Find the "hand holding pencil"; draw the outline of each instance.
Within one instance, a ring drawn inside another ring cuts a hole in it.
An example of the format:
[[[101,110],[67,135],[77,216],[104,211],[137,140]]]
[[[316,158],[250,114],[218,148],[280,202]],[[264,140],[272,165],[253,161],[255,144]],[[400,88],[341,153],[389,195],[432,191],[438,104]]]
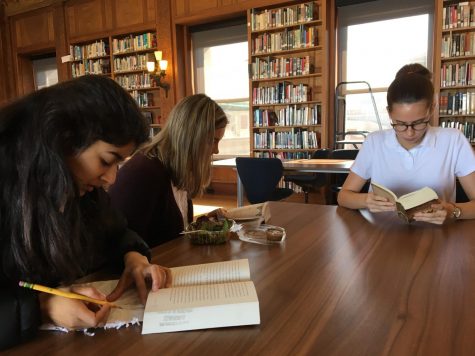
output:
[[[81,329],[99,326],[106,321],[112,306],[113,308],[118,306],[105,300],[105,296],[95,288],[88,286],[78,286],[71,292],[23,282],[18,284],[22,287],[33,289],[42,292],[39,296],[40,306],[44,318],[43,322],[52,322],[56,325],[71,329]]]
[[[53,288],[37,284],[29,283],[20,281],[18,286],[54,295],[62,296],[62,297],[81,300],[97,304],[104,305],[108,305],[111,307],[121,308],[121,307],[106,300],[102,300],[89,297],[84,295]]]

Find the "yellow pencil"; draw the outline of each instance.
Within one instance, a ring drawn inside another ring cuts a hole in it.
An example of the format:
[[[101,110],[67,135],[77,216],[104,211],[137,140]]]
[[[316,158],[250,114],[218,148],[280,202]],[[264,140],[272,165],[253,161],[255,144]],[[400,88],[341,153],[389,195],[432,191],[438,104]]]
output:
[[[104,305],[108,305],[112,307],[121,308],[121,307],[110,302],[92,298],[79,294],[71,292],[67,292],[65,291],[36,284],[24,282],[25,281],[20,281],[18,286],[50,294],[61,296],[66,298],[75,299],[81,300],[97,304]]]

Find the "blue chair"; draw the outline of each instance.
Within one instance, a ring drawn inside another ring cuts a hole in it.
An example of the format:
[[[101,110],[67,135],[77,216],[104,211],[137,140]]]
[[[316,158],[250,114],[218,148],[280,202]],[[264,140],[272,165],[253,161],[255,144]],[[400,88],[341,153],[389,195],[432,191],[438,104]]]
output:
[[[337,196],[348,175],[344,173],[339,173],[333,175],[332,183],[330,188],[331,192],[331,200],[330,204],[337,205]],[[337,149],[332,151],[331,158],[334,159],[348,159],[355,160],[359,150],[360,149]],[[369,182],[367,182],[361,191],[363,192],[367,192],[369,188]]]
[[[315,173],[311,174],[292,174],[283,176],[286,182],[291,182],[301,187],[304,194],[304,201],[307,205],[308,202],[309,192],[314,191],[315,189],[324,187],[327,185],[328,175],[324,173]],[[327,149],[320,149],[313,152],[310,159],[328,159],[331,153],[331,150]],[[325,194],[323,194],[325,202],[326,202]]]
[[[236,168],[243,185],[247,199],[252,204],[261,203],[267,201],[275,201],[283,199],[289,196],[293,193],[293,189],[283,188],[278,188],[277,186],[283,175],[283,166],[281,160],[277,158],[262,158],[236,157]]]

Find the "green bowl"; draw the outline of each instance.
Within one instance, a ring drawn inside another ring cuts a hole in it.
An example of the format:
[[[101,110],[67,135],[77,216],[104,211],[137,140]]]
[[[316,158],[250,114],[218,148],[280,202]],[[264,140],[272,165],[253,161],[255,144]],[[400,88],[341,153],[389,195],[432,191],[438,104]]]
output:
[[[194,244],[201,245],[207,245],[222,244],[228,241],[231,233],[230,229],[234,225],[234,221],[230,219],[222,219],[217,221],[212,221],[200,222],[196,221],[188,225],[185,231],[189,232],[197,230],[207,230],[205,231],[198,231],[195,233],[190,233],[186,235],[190,242]]]

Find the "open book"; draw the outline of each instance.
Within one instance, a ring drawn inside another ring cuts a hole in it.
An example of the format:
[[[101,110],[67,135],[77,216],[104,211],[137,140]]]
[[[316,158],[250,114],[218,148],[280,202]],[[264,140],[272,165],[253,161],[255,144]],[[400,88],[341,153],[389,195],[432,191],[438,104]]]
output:
[[[108,329],[137,324],[143,320],[143,334],[242,325],[260,324],[260,319],[258,299],[254,285],[250,278],[249,264],[247,259],[229,261],[170,268],[171,285],[156,292],[150,292],[144,309],[134,288],[128,290],[114,303],[122,308],[112,308],[103,328]],[[113,291],[119,280],[108,280],[80,284],[94,287],[106,295]],[[53,324],[42,324],[41,330],[58,330],[68,332],[66,328],[57,326]]]
[[[398,215],[407,222],[414,221],[413,217],[416,212],[431,210],[431,205],[439,202],[437,194],[434,190],[428,187],[423,188],[404,195],[398,198],[391,190],[379,184],[372,182],[371,185],[374,194],[387,198],[390,202],[394,202],[396,205]]]
[[[229,261],[170,268],[171,280],[171,286],[149,294],[144,313],[142,334],[178,331],[231,326],[260,324],[259,303],[254,285],[250,278],[249,264],[247,259]]]

